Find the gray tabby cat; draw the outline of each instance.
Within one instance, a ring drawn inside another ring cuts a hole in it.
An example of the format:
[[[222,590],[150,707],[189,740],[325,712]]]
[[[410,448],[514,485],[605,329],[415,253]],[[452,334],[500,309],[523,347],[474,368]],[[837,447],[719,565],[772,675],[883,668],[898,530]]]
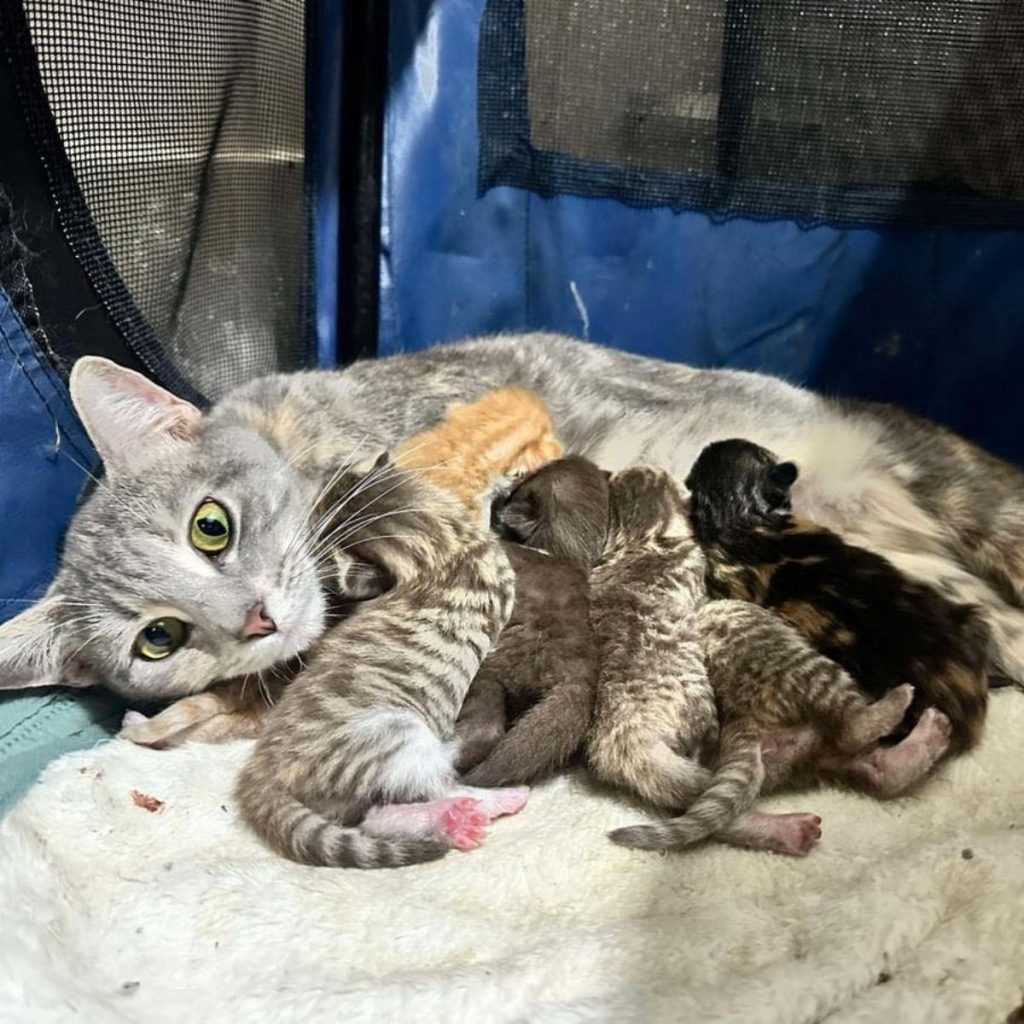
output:
[[[60,571],[43,600],[0,627],[0,686],[103,683],[132,696],[167,697],[196,692],[216,681],[270,669],[307,649],[323,631],[325,611],[315,565],[292,540],[302,534],[315,493],[362,438],[377,451],[440,420],[451,402],[473,400],[496,386],[515,384],[535,390],[548,403],[565,446],[613,470],[644,461],[684,478],[700,449],[713,440],[743,436],[801,464],[802,474],[793,491],[793,510],[882,555],[912,575],[938,585],[958,601],[980,604],[993,631],[992,669],[1017,679],[1024,679],[1024,480],[1018,471],[925,420],[884,407],[825,399],[768,376],[725,370],[697,370],[540,333],[483,340],[357,364],[344,371],[271,376],[229,393],[207,416],[140,377],[101,359],[83,359],[76,365],[71,385],[75,405],[106,465],[106,481],[85,500],[69,529]],[[206,498],[215,499],[233,534],[226,551],[208,557],[192,543],[193,519]],[[155,647],[144,633],[167,616],[179,622],[150,630]]]
[[[488,531],[468,520],[460,503],[414,474],[379,463],[369,474],[343,473],[324,498],[324,534],[318,542],[366,564],[359,571],[381,580],[381,586],[366,585],[363,603],[325,636],[307,668],[289,685],[267,716],[236,789],[244,818],[274,849],[296,861],[319,866],[387,867],[434,859],[453,847],[469,849],[481,842],[483,825],[496,815],[516,812],[526,800],[526,790],[457,790],[454,767],[454,722],[473,677],[508,618],[514,595],[514,574],[498,542]]]

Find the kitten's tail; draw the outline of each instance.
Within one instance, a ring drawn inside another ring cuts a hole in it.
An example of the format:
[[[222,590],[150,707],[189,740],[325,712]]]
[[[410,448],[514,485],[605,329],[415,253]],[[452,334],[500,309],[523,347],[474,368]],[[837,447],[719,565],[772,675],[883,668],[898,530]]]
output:
[[[355,827],[346,827],[321,815],[294,798],[277,780],[262,777],[257,781],[249,771],[243,771],[236,791],[244,817],[257,834],[275,851],[296,862],[313,866],[371,868],[399,867],[439,859],[449,851],[450,845],[438,836],[389,838],[370,835]]]
[[[722,737],[720,762],[710,784],[682,816],[651,824],[631,826],[612,831],[609,836],[615,843],[637,849],[652,850],[680,849],[699,842],[723,830],[751,806],[759,794],[764,778],[761,749],[756,737],[738,730],[731,733],[725,729]]]

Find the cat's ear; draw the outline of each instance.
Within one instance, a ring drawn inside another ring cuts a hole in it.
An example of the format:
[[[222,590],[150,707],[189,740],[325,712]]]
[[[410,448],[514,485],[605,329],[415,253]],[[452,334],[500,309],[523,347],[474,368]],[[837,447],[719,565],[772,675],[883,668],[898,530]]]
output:
[[[71,372],[70,391],[75,408],[89,436],[102,459],[108,476],[136,475],[193,439],[197,433],[201,417],[199,409],[152,382],[142,375],[101,357],[85,356],[76,361]]]
[[[791,462],[783,462],[772,466],[769,471],[769,479],[771,483],[780,488],[787,489],[794,483],[798,476],[798,469],[795,463]]]
[[[51,593],[29,608],[0,626],[0,690],[16,689],[56,685],[81,687],[93,685],[95,681],[74,659],[66,659],[62,624],[63,614],[59,597]]]

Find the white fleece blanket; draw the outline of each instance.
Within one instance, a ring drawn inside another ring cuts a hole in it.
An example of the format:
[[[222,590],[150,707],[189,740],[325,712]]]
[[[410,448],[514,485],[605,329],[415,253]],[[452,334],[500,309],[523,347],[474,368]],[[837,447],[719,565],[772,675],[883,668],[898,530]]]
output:
[[[231,804],[232,780],[247,750],[244,743],[156,752],[117,741],[58,760],[0,828],[0,1021],[175,1022],[546,1021],[926,1022],[1002,1022],[1024,999],[1024,694],[996,693],[987,736],[979,752],[946,766],[920,795],[887,804],[831,789],[774,798],[767,808],[815,810],[825,818],[823,842],[804,861],[713,846],[665,857],[621,850],[604,839],[607,830],[645,817],[626,802],[591,790],[579,775],[537,788],[520,816],[496,823],[484,848],[421,867],[379,872],[303,868],[274,857],[244,830]],[[134,803],[132,790],[164,802],[155,812]]]

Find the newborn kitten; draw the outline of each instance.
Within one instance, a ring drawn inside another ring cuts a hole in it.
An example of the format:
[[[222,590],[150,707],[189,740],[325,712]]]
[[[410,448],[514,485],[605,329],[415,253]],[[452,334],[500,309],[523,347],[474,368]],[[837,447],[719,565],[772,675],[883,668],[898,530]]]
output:
[[[364,478],[344,472],[326,500],[329,529],[321,543],[356,560],[352,572],[363,577],[365,602],[326,635],[308,666],[287,688],[267,715],[251,755],[241,773],[236,793],[245,819],[270,846],[294,860],[311,865],[373,867],[404,865],[440,857],[451,847],[470,849],[482,840],[482,827],[491,817],[517,811],[525,801],[525,790],[460,791],[453,767],[455,719],[471,680],[511,612],[514,580],[508,561],[496,540],[471,521],[455,500],[408,472],[379,464]]]
[[[699,626],[709,673],[718,701],[722,725],[721,756],[728,757],[731,746],[760,741],[766,769],[766,788],[773,788],[788,780],[793,767],[808,767],[858,782],[877,796],[896,796],[921,781],[948,747],[950,731],[947,718],[933,707],[925,710],[911,734],[896,746],[877,745],[899,725],[913,698],[913,686],[902,683],[872,703],[852,677],[836,663],[815,651],[804,636],[770,610],[744,601],[715,600],[701,608]]]
[[[669,475],[653,469],[628,469],[611,477],[605,550],[591,577],[591,620],[598,643],[600,662],[593,723],[587,744],[589,765],[601,781],[629,789],[657,806],[688,810],[685,818],[674,825],[677,845],[686,845],[713,836],[738,845],[767,848],[791,854],[805,854],[820,835],[820,819],[811,814],[771,815],[746,811],[758,793],[764,774],[758,745],[747,745],[712,775],[700,765],[701,756],[714,748],[719,734],[715,698],[704,663],[696,613],[706,599],[704,588],[705,561],[691,534],[681,491]],[[643,834],[628,828],[611,833],[613,841],[644,847]],[[748,782],[740,787],[733,784],[736,771]]]
[[[489,392],[477,401],[450,406],[441,424],[411,437],[394,450],[393,461],[399,466],[421,472],[424,478],[454,495],[472,510],[478,509],[496,480],[527,472],[563,454],[548,409],[542,400],[530,391],[516,387],[505,387]]]
[[[900,684],[912,684],[916,691],[909,718],[914,722],[926,707],[935,706],[949,721],[955,748],[970,748],[981,736],[987,705],[986,669],[989,632],[975,607],[953,604],[929,586],[906,577],[882,556],[847,543],[829,530],[790,515],[790,488],[798,472],[793,462],[779,462],[770,452],[742,439],[711,444],[702,451],[686,482],[692,493],[690,515],[695,536],[708,555],[707,588],[716,596],[737,598],[770,607],[808,638],[814,647],[846,669],[869,693],[879,697]]]
[[[492,521],[500,535],[544,550],[509,542],[503,546],[516,575],[516,594],[512,615],[472,685],[456,726],[460,741],[459,766],[467,783],[484,786],[531,782],[563,767],[580,747],[590,726],[597,669],[596,650],[590,624],[588,571],[603,549],[608,510],[608,476],[583,458],[568,457],[537,470],[492,507]],[[585,524],[581,535],[564,528],[569,524]],[[517,717],[506,732],[507,712]]]

